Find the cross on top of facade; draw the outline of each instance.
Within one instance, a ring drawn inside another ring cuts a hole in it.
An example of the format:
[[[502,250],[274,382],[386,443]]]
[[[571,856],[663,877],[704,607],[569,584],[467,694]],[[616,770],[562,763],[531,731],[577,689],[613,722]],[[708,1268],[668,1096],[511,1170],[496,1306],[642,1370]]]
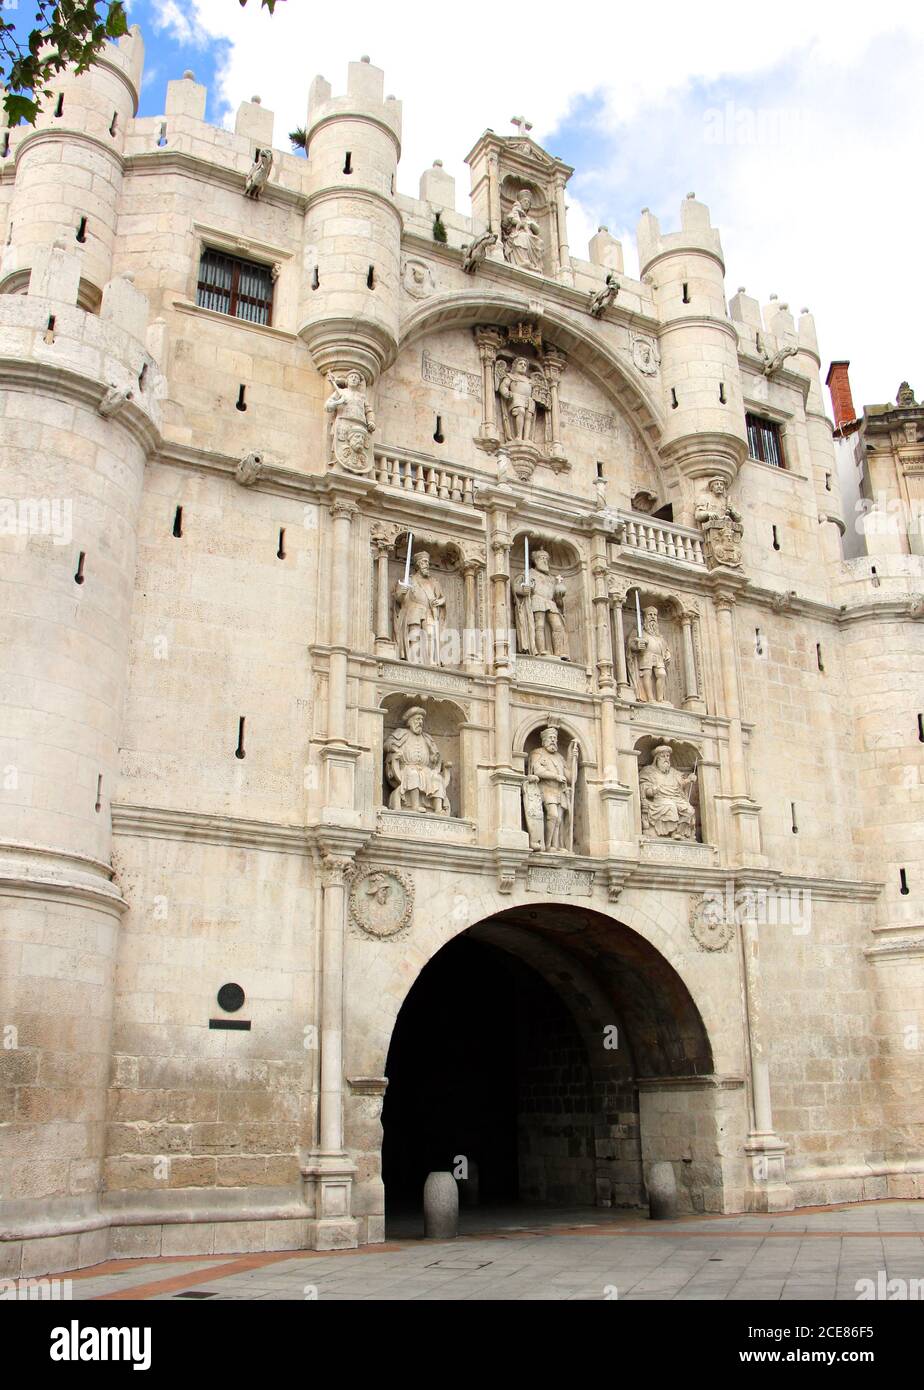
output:
[[[521,116],[511,118],[511,123],[517,128],[518,134],[522,135],[528,132],[532,129],[532,123]]]

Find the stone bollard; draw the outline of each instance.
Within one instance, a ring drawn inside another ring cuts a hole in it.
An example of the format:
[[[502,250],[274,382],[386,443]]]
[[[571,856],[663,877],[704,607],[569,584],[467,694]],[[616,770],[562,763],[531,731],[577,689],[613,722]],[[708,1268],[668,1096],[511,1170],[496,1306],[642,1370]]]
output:
[[[479,1182],[479,1170],[477,1162],[473,1160],[468,1160],[467,1176],[461,1181],[460,1192],[460,1203],[467,1208],[478,1206],[480,1201]]]
[[[656,1162],[651,1167],[647,1182],[650,1220],[674,1219],[678,1213],[678,1202],[676,1181],[673,1166],[670,1162]]]
[[[424,1235],[426,1239],[452,1239],[457,1237],[459,1220],[459,1201],[456,1181],[449,1171],[430,1172],[425,1182],[423,1195],[424,1215]]]

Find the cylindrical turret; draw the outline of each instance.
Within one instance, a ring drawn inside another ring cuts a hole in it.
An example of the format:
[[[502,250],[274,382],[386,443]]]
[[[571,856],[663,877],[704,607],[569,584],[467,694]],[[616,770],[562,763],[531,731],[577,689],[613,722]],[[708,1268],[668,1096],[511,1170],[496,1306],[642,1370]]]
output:
[[[401,219],[395,201],[395,182],[401,135],[401,103],[393,98],[383,99],[384,73],[366,60],[349,65],[347,96],[332,97],[330,84],[317,77],[310,89],[308,123],[309,200],[305,219],[302,311],[300,333],[320,370],[355,368],[361,370],[371,385],[395,353],[398,334]]]
[[[726,311],[724,280],[725,269],[719,233],[711,227],[708,208],[690,193],[681,208],[681,232],[662,235],[657,218],[645,209],[638,227],[640,274],[650,282],[662,326],[660,333],[661,369],[665,424],[661,453],[664,461],[677,467],[682,501],[680,521],[690,524],[698,481],[717,474],[732,482],[747,451],[743,404],[740,391],[737,355],[737,335]]]
[[[814,320],[808,309],[802,310],[797,327],[787,305],[773,299],[764,311],[763,318],[767,330],[772,336],[777,352],[796,348],[790,360],[792,368],[807,377],[810,384],[805,406],[806,431],[824,555],[827,560],[838,561],[843,558],[840,537],[845,529],[841,493],[833,442],[831,423],[825,412],[820,375],[820,357]]]
[[[13,1097],[1,1128],[4,1230],[59,1238],[46,1268],[60,1269],[104,1257],[106,1248],[65,1234],[69,1223],[93,1216],[100,1188],[117,936],[123,900],[112,879],[110,801],[118,773],[122,710],[126,686],[138,519],[146,457],[155,443],[162,380],[143,343],[148,303],[127,279],[104,285],[98,316],[76,306],[83,264],[72,245],[35,249],[28,294],[0,296],[0,472],[4,526],[0,549],[0,635],[5,653],[0,712],[0,1017],[7,1032],[0,1053],[4,1097]]]
[[[137,108],[143,56],[143,42],[136,28],[116,45],[108,45],[88,72],[78,75],[70,68],[56,77],[53,93],[45,100],[34,129],[21,136],[15,146],[16,177],[10,210],[11,236],[0,263],[0,294],[26,284],[36,251],[60,240],[80,255],[80,306],[95,309],[104,285],[110,279],[119,199],[123,180],[123,152],[126,130]]]

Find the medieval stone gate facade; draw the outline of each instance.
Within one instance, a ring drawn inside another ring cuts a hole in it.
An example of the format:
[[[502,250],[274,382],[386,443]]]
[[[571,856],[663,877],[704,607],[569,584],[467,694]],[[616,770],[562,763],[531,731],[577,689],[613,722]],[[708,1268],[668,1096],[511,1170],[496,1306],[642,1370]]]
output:
[[[242,104],[232,133],[204,123],[205,92],[190,75],[170,84],[163,117],[135,118],[143,54],[136,30],[88,76],[64,76],[55,110],[11,133],[0,171],[0,476],[4,659],[0,737],[0,1063],[0,1235],[6,1268],[33,1273],[91,1263],[110,1254],[343,1246],[384,1237],[381,1108],[398,1014],[426,966],[461,937],[509,955],[553,990],[577,1030],[591,1081],[593,1201],[640,1203],[647,1163],[671,1160],[688,1209],[734,1211],[922,1192],[923,856],[920,839],[924,561],[902,544],[844,563],[838,483],[812,316],[738,294],[726,305],[721,239],[692,193],[672,233],[642,213],[637,281],[604,228],[581,260],[568,247],[565,188],[572,171],[527,136],[484,134],[471,152],[472,212],[457,213],[453,182],[438,164],[424,174],[418,200],[396,193],[402,110],[367,59],[351,65],[346,96],[317,78],[310,92],[307,159],[273,150],[273,116],[257,101]],[[910,406],[897,450],[909,479],[924,423]],[[568,1167],[537,1140],[529,1182]]]

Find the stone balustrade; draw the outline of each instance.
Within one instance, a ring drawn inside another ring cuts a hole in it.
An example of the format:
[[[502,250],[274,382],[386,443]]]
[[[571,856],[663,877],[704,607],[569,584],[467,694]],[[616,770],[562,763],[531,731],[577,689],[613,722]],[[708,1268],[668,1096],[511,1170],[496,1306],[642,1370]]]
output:
[[[375,450],[375,480],[382,485],[463,505],[474,506],[474,478],[468,474],[433,463],[414,458],[394,450]]]
[[[705,566],[702,535],[697,531],[637,513],[621,512],[617,515],[625,528],[622,543],[625,549],[635,550],[701,567]]]

